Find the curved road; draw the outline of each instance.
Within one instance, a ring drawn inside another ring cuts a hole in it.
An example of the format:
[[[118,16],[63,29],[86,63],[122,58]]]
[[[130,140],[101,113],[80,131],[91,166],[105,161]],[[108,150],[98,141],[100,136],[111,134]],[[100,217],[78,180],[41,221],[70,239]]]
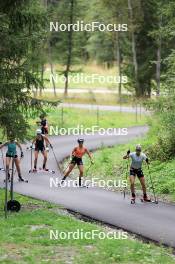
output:
[[[128,196],[124,201],[123,195],[109,191],[94,187],[84,188],[55,188],[57,187],[50,188],[50,177],[62,179],[59,173],[53,175],[46,173],[29,174],[28,172],[30,168],[30,151],[26,150],[25,157],[22,163],[22,168],[23,174],[29,181],[29,183],[18,183],[16,178],[14,188],[16,192],[36,198],[49,201],[54,203],[63,205],[66,208],[97,220],[104,222],[131,232],[146,238],[175,248],[175,206],[173,205],[162,203],[161,202],[157,205],[150,203],[142,203],[138,201],[135,205],[131,205]],[[102,136],[98,135],[90,136],[85,136],[87,148],[94,149],[101,147],[102,145],[109,146],[121,143],[126,143],[133,139],[144,135],[148,131],[148,127],[134,127],[128,129],[128,136]],[[57,136],[51,138],[52,143],[58,160],[61,161],[67,156],[68,156],[72,148],[76,143],[77,136],[71,136],[55,137]],[[48,167],[56,170],[57,166],[52,153],[50,152],[48,163]],[[3,177],[2,176],[0,182],[1,188],[3,185]],[[38,161],[41,165],[41,160]]]
[[[118,112],[129,113],[134,113],[147,115],[151,113],[145,109],[146,108],[140,107],[138,104],[137,108],[133,106],[122,106],[124,105],[119,106],[113,105],[115,106],[109,105],[103,105],[87,104],[69,103],[61,103],[58,107],[72,108],[81,109],[93,110],[106,111]]]

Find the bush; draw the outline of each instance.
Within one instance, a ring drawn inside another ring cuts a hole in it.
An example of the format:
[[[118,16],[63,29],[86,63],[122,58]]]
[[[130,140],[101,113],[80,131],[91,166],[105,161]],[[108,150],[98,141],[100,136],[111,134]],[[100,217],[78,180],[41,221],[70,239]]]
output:
[[[159,99],[155,101],[151,101],[148,106],[149,106],[149,109],[153,111],[156,119],[157,119],[157,142],[149,147],[148,150],[149,154],[152,158],[153,159],[158,159],[164,161],[171,159],[175,156],[175,97],[174,95],[167,98],[159,98]]]

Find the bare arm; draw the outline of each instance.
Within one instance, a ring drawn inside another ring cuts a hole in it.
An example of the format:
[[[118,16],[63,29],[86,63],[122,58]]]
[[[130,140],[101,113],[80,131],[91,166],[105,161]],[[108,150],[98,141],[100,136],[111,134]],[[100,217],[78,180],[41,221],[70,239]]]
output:
[[[74,155],[74,154],[76,150],[76,148],[73,149],[71,154]]]
[[[144,159],[148,166],[150,163],[149,158],[147,156],[146,154]]]
[[[128,150],[127,153],[123,158],[124,159],[129,159],[130,157],[130,150]]]
[[[32,145],[36,142],[36,138],[32,141]]]
[[[92,162],[93,162],[92,158],[93,159],[92,153],[87,149],[86,148],[86,153],[87,153],[91,161]]]

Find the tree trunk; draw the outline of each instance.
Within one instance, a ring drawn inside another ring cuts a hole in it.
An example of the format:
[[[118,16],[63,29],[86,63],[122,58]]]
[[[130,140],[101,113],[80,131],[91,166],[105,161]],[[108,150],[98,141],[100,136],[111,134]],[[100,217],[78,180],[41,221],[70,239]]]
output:
[[[157,50],[157,57],[156,72],[156,78],[157,86],[156,95],[159,96],[160,94],[160,80],[161,64],[161,43],[160,43]]]
[[[136,43],[134,31],[133,18],[133,13],[132,4],[132,0],[128,0],[128,5],[129,13],[131,24],[131,31],[132,43],[132,47],[133,61],[135,77],[136,92],[136,96],[139,96],[140,94],[139,90],[138,73],[138,64],[137,60]]]
[[[50,39],[48,39],[48,52],[49,62],[52,79],[52,83],[54,92],[55,97],[56,95],[56,88],[55,81],[53,76],[54,76],[53,64],[52,63],[51,52]],[[44,0],[44,5],[46,6],[46,10],[48,8],[49,0]]]
[[[121,61],[121,57],[120,42],[120,34],[118,30],[116,33],[116,40],[117,48],[116,46],[117,50],[117,60],[118,72],[120,80],[119,81],[118,86],[118,90],[119,102],[121,102],[121,97],[122,81],[122,76]]]
[[[41,67],[41,75],[42,83],[44,83],[44,64],[42,64]],[[39,94],[41,97],[42,95],[42,87],[40,87]],[[44,85],[43,84],[43,86],[44,86]]]
[[[72,44],[73,36],[73,32],[71,29],[68,36],[68,54],[66,66],[65,75],[65,88],[64,93],[66,97],[68,93],[69,76],[70,69],[72,60]],[[74,0],[71,0],[70,11],[70,24],[73,24],[73,20],[74,4]]]
[[[158,40],[157,55],[156,71],[156,78],[157,86],[156,95],[159,96],[160,94],[160,83],[161,67],[161,52],[162,40],[161,35]],[[160,19],[159,28],[160,28],[162,24],[162,15]]]
[[[55,97],[56,95],[56,86],[54,76],[54,71],[52,62],[51,53],[50,40],[48,42],[49,59],[50,68],[51,74],[52,82],[54,93]]]

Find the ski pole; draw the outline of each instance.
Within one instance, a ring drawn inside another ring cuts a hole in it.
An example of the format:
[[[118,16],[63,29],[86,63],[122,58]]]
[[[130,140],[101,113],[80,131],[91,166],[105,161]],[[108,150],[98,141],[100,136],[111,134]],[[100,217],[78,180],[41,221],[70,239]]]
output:
[[[6,172],[5,185],[5,204],[4,208],[5,212],[5,217],[7,220],[7,209],[8,195],[8,181],[9,169],[6,168]]]
[[[60,166],[55,154],[54,149],[53,151],[53,147],[51,148],[56,162],[57,164],[57,166],[61,175],[62,177],[63,175],[63,173]]]
[[[12,167],[11,180],[10,193],[11,200],[13,200],[13,188],[14,174],[14,157],[12,160]]]
[[[5,219],[7,219],[7,209],[8,195],[8,183],[9,169],[8,171],[5,165],[3,151],[1,148],[1,152],[3,163],[3,169],[5,173],[5,202],[4,209],[5,215]]]
[[[85,176],[86,178],[89,171],[93,164],[92,162],[91,162],[86,171],[86,176]]]
[[[90,169],[90,168],[95,164],[91,162],[87,169],[85,174],[85,178],[87,178],[88,173]],[[87,184],[87,188],[89,186],[90,182]],[[93,188],[93,184],[92,182],[92,186]]]
[[[153,191],[154,198],[154,202],[157,204],[158,204],[158,200],[157,200],[154,186],[152,178],[150,171],[149,164],[148,166],[148,170],[151,184],[151,187]]]
[[[1,148],[1,152],[3,163],[3,167],[5,171],[5,166],[4,157],[3,150]]]
[[[31,172],[33,168],[33,162],[32,158],[33,154],[32,152],[33,148],[33,144],[32,143],[31,150]]]
[[[125,178],[127,182],[128,179],[128,174],[129,164],[129,160],[128,158],[126,169],[126,173]],[[124,192],[123,190],[124,198],[125,200],[126,194],[126,187],[124,187]]]

